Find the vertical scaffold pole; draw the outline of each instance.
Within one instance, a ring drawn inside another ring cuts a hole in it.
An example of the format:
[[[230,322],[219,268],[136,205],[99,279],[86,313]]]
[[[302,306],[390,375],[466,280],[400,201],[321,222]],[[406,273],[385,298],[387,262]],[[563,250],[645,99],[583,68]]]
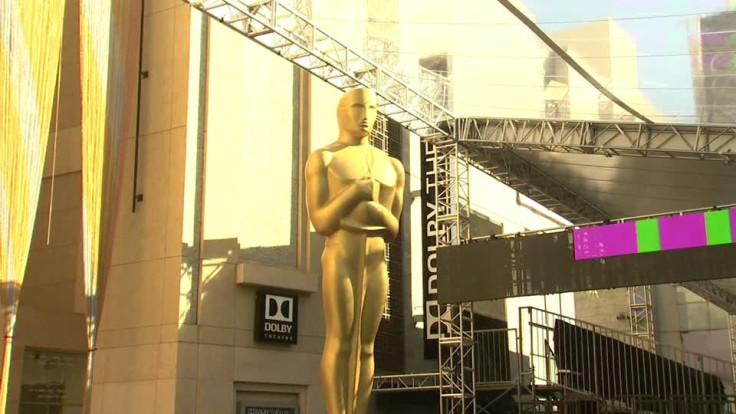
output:
[[[651,286],[628,287],[629,303],[629,311],[631,331],[632,335],[644,339],[640,342],[639,346],[647,349],[653,352],[655,344],[654,327],[651,293]]]
[[[448,306],[440,312],[440,317],[449,329],[446,335],[440,338],[438,358],[440,383],[440,410],[442,414],[457,414],[476,413],[475,394],[475,366],[473,312],[472,303],[462,303]],[[469,180],[470,168],[467,162],[468,158],[463,147],[453,138],[442,141],[434,141],[438,160],[435,164],[435,171],[437,179],[437,189],[436,196],[438,235],[438,247],[460,244],[469,240],[470,236],[469,220],[470,212],[470,195]],[[458,125],[451,126],[457,131]]]
[[[732,314],[728,314],[728,322],[730,345],[732,368],[732,380],[734,389],[736,390],[736,315]]]

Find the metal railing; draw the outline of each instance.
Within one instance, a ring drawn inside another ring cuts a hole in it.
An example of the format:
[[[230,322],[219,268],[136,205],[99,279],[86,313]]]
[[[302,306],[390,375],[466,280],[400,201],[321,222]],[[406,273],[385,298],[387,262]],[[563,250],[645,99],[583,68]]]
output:
[[[495,329],[474,331],[476,385],[483,387],[495,386],[500,387],[506,386],[513,387],[519,377],[519,355],[514,351],[517,349],[518,333],[517,329]],[[384,375],[377,375],[374,379],[374,390],[381,392],[416,390],[439,390],[439,373],[418,373],[416,374]]]
[[[732,363],[659,343],[655,345],[644,337],[632,335],[536,308],[520,308],[519,329],[498,329],[474,331],[475,383],[478,391],[495,390],[499,392],[515,394],[521,412],[557,412],[589,414],[606,413],[651,414],[712,413],[736,414],[736,399],[733,395]],[[440,390],[439,374],[434,373],[375,377],[374,390],[381,392],[417,390]],[[483,413],[495,412],[492,402],[481,406]]]
[[[723,414],[736,412],[736,397],[732,396],[702,396],[683,395],[679,396],[673,396],[665,400],[649,396],[629,397],[629,404],[632,413],[655,413],[678,414]]]
[[[483,330],[475,331],[476,384],[480,386],[496,384],[513,383],[517,381],[519,374],[518,364],[519,356],[514,350],[517,349],[518,331],[515,329],[494,329],[492,330]]]
[[[530,402],[522,405],[522,412],[580,414],[724,414],[734,413],[735,396],[689,396],[674,396],[665,400],[654,398],[650,396],[643,396],[631,397],[628,406],[621,404],[613,404],[593,398],[583,396],[574,398],[552,399]]]
[[[622,405],[631,408],[637,400],[641,409],[643,402],[648,400],[671,401],[675,406],[685,404],[680,396],[690,396],[689,402],[695,401],[696,397],[711,404],[715,401],[725,400],[727,394],[733,394],[733,363],[657,343],[656,345],[642,337],[635,336],[539,309],[529,307],[520,309],[519,314],[521,330],[520,344],[524,361],[522,374],[528,376],[530,387],[553,386],[576,392],[580,395],[595,396],[610,405]]]

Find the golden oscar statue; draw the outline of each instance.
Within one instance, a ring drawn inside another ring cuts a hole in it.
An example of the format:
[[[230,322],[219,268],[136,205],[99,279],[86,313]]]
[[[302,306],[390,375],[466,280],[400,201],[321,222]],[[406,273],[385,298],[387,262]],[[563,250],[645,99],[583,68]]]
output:
[[[335,142],[313,152],[308,159],[306,167],[307,204],[310,219],[316,231],[327,237],[322,257],[323,282],[322,289],[326,334],[321,364],[321,376],[327,414],[364,414],[368,406],[374,374],[374,342],[386,301],[388,278],[385,257],[385,242],[395,238],[399,229],[399,219],[402,208],[405,176],[401,163],[371,146],[368,139],[377,115],[376,97],[373,91],[366,89],[353,89],[344,94],[338,103],[337,114],[340,133]]]

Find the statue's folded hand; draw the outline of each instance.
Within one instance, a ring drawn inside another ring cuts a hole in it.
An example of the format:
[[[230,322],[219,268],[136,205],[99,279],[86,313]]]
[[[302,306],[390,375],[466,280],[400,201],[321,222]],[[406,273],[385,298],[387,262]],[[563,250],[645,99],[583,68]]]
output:
[[[379,183],[370,177],[366,177],[359,180],[354,183],[357,198],[361,201],[375,201],[378,199]]]
[[[388,220],[394,219],[392,213],[385,206],[380,203],[376,201],[370,201],[365,203],[368,216],[373,219],[372,222],[376,222],[381,223],[385,226],[390,226]]]

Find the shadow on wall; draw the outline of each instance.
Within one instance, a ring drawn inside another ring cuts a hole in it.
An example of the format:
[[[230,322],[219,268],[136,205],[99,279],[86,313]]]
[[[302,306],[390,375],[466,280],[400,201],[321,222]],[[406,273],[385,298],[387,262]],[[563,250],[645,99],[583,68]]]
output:
[[[217,282],[220,274],[225,266],[230,265],[234,266],[243,261],[250,260],[269,265],[289,267],[296,265],[296,246],[292,245],[266,247],[262,246],[246,248],[241,248],[237,238],[205,240],[202,245],[200,258],[198,247],[182,244],[182,262],[180,272],[181,281],[179,315],[180,323],[195,324],[197,320],[197,299],[199,295],[199,306],[207,299],[208,285]],[[208,269],[206,278],[202,277],[204,265],[215,269]]]

